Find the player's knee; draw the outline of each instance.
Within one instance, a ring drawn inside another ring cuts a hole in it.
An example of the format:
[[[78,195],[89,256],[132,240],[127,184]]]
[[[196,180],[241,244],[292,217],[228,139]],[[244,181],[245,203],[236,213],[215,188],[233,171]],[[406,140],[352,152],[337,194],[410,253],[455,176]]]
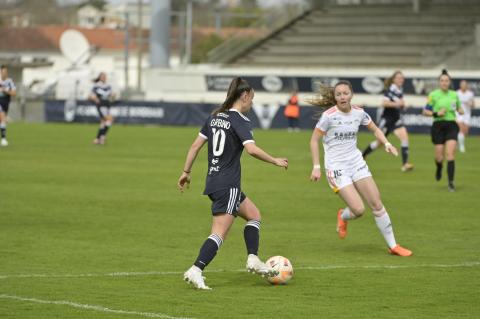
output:
[[[361,217],[364,213],[365,212],[365,208],[363,204],[358,204],[360,205],[354,205],[350,207],[349,207],[351,212],[357,217]]]
[[[374,216],[379,217],[383,216],[386,212],[386,211],[383,205],[382,204],[380,208],[375,207],[377,208],[372,208],[372,212]]]
[[[374,201],[370,203],[370,208],[371,206],[372,211],[379,211],[383,209],[383,204],[382,202],[378,200],[379,201]]]
[[[261,222],[261,214],[259,210],[257,209],[256,209],[252,211],[250,215],[249,213],[248,219],[251,220],[255,220],[259,222]]]

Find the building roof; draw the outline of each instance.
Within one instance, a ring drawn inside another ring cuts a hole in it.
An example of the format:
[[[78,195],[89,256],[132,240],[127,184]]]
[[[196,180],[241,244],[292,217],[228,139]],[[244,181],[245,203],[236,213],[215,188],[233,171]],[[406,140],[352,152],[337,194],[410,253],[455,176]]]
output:
[[[85,28],[63,25],[51,25],[49,26],[39,26],[19,28],[9,27],[0,27],[0,33],[2,36],[0,43],[0,52],[11,52],[15,53],[29,51],[37,51],[60,52],[59,41],[61,34],[68,29],[74,29],[82,33],[87,39],[91,46],[96,46],[101,50],[124,51],[124,30],[120,29],[102,28]],[[257,31],[253,29],[237,28],[222,28],[221,37],[228,37],[237,34],[249,35],[253,34]],[[195,28],[193,31],[193,41],[195,42],[202,38],[211,34],[215,33],[215,28],[204,27],[202,28]],[[136,29],[132,28],[130,35],[129,49],[137,49],[136,38]],[[178,45],[176,39],[178,39],[178,28],[171,28],[172,49],[175,49]],[[149,30],[145,29],[143,32],[143,38],[148,39],[149,35]],[[148,50],[148,40],[145,41],[145,50]]]
[[[16,28],[8,27],[0,28],[0,34],[2,34],[2,39],[0,42],[0,51],[59,51],[59,40],[62,33],[68,29],[74,29],[80,31],[87,39],[91,45],[99,47],[100,49],[113,50],[124,50],[124,30],[101,28],[92,29],[67,26],[54,26],[41,26],[21,28]],[[134,29],[131,33],[130,43],[129,48],[136,49],[135,32]],[[148,37],[148,31],[145,31],[144,37]]]

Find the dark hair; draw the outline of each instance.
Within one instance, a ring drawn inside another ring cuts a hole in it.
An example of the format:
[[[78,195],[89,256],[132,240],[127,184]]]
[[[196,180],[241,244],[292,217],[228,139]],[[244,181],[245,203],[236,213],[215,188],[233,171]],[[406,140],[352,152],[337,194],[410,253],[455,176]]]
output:
[[[97,77],[93,80],[93,82],[97,82],[100,81],[100,78],[102,74],[105,74],[106,76],[106,73],[102,71],[102,72],[99,73]]]
[[[250,92],[252,89],[248,82],[239,77],[237,77],[232,80],[230,84],[227,92],[227,96],[225,100],[220,107],[214,110],[212,114],[216,115],[217,114],[225,111],[231,108],[237,99],[241,96],[243,92]]]
[[[392,84],[395,77],[399,74],[404,74],[399,70],[398,70],[394,72],[390,77],[385,79],[384,84],[384,88],[385,90],[389,90],[389,89]]]
[[[316,97],[306,101],[312,105],[317,106],[324,108],[328,108],[336,105],[336,102],[334,93],[336,88],[340,85],[347,85],[350,89],[353,94],[353,89],[351,83],[346,80],[341,80],[332,87],[328,87],[321,84],[319,91]]]
[[[6,65],[2,65],[1,64],[0,69],[5,69],[8,67]]]
[[[451,77],[448,72],[447,69],[442,69],[441,76],[440,74],[439,78],[444,75],[448,76],[448,77],[451,81]]]

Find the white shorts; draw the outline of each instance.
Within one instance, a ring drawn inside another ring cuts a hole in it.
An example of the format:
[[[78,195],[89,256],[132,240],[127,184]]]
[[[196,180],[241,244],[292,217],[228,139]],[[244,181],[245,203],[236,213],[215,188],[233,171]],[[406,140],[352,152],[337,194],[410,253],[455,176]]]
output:
[[[471,119],[471,114],[466,112],[462,115],[458,113],[456,115],[456,121],[459,122],[463,123],[467,125],[470,125]]]
[[[362,160],[362,162],[358,164],[348,168],[340,169],[326,169],[326,177],[329,185],[333,190],[336,193],[341,189],[358,181],[367,177],[371,177],[372,176],[368,166],[366,162]]]

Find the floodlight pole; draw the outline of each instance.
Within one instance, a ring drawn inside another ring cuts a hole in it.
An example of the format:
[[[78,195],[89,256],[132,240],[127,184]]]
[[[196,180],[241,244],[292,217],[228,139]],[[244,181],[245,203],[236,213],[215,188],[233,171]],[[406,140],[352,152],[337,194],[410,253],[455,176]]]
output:
[[[150,65],[153,67],[169,67],[170,51],[170,38],[171,4],[171,0],[155,0],[150,2],[152,11],[151,15],[150,38]]]
[[[143,38],[142,26],[143,12],[143,0],[138,0],[138,16],[137,37],[137,60],[138,58],[137,65],[137,91],[140,92],[141,90],[142,68]]]
[[[125,13],[125,24],[124,55],[124,79],[125,83],[124,94],[126,99],[128,99],[129,95],[129,14],[127,10]]]
[[[192,34],[193,6],[192,1],[188,1],[187,5],[186,20],[186,29],[185,48],[186,46],[185,53],[184,64],[190,64],[191,60],[192,44]]]

